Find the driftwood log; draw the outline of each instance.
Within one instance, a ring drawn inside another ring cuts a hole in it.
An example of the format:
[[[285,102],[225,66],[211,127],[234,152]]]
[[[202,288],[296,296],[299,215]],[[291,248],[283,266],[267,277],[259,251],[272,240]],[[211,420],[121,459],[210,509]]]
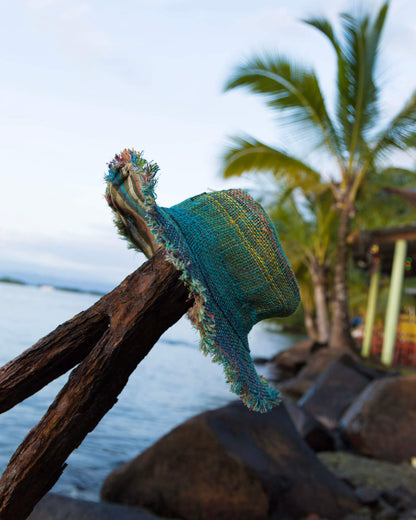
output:
[[[176,269],[166,262],[162,252],[157,252],[154,257],[125,279],[121,284],[91,307],[60,326],[54,331],[0,369],[0,411],[4,412],[75,366],[66,383],[37,426],[32,429],[12,457],[0,480],[0,520],[24,520],[44,494],[55,484],[65,467],[66,459],[117,401],[117,397],[125,386],[130,375],[156,342],[163,332],[178,320],[192,304]]]

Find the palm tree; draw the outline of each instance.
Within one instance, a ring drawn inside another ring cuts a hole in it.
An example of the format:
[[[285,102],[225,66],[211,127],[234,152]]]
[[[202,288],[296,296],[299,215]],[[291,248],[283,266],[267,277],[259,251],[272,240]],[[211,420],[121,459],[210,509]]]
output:
[[[269,208],[269,213],[279,231],[285,238],[285,250],[299,283],[304,311],[305,327],[309,336],[316,341],[322,344],[327,344],[329,340],[330,328],[328,305],[328,275],[333,259],[333,251],[334,225],[336,221],[336,213],[331,207],[332,202],[328,189],[320,193],[309,193],[302,197],[292,191],[283,193]]]
[[[235,70],[226,86],[226,90],[243,87],[264,97],[269,107],[278,113],[281,121],[288,123],[302,135],[313,141],[322,154],[317,166],[289,150],[268,145],[252,137],[237,137],[224,155],[224,176],[239,175],[245,171],[270,170],[278,179],[283,179],[291,186],[300,186],[305,193],[318,181],[327,182],[332,194],[334,207],[338,213],[337,246],[333,283],[334,296],[330,345],[334,347],[350,347],[352,343],[349,326],[347,271],[348,240],[351,220],[356,211],[355,204],[359,191],[369,172],[385,164],[390,152],[405,151],[416,146],[416,90],[398,113],[384,126],[380,127],[379,98],[380,94],[375,77],[379,46],[389,4],[385,2],[375,17],[340,14],[342,34],[340,39],[330,22],[322,17],[304,21],[319,31],[329,40],[337,57],[337,79],[336,104],[333,116],[329,111],[316,74],[312,69],[296,65],[284,57],[255,57]],[[324,165],[332,164],[332,174],[328,180]]]

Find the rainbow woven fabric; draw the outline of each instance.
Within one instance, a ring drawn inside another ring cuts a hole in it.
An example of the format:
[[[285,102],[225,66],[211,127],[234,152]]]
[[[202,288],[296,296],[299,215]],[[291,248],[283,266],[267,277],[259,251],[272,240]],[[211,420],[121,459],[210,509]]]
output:
[[[160,245],[165,251],[167,260],[182,272],[181,276],[195,302],[188,315],[200,332],[202,350],[213,356],[213,361],[221,363],[232,391],[237,394],[250,409],[264,413],[280,402],[279,393],[257,374],[250,353],[247,336],[254,324],[266,318],[288,316],[295,311],[299,303],[299,291],[293,272],[281,248],[276,230],[262,207],[246,191],[235,189],[200,194],[170,208],[161,208],[156,204],[154,190],[158,166],[144,160],[142,155],[132,150],[125,150],[110,163],[107,181],[106,199],[114,211],[116,223],[120,231],[132,244],[150,257]]]

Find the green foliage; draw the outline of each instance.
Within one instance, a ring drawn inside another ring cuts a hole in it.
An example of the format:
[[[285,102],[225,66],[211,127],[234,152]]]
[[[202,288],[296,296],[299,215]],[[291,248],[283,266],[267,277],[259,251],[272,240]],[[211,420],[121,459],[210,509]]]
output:
[[[320,181],[320,177],[319,173],[300,160],[289,155],[282,150],[269,146],[249,136],[247,137],[237,137],[233,138],[232,143],[224,154],[224,170],[223,174],[226,178],[231,176],[240,175],[245,172],[250,171],[268,171],[272,173],[277,180],[284,179],[288,188],[293,188],[301,186],[308,190],[314,191],[322,187]]]
[[[389,123],[375,138],[375,144],[373,147],[373,156],[376,158],[382,158],[387,157],[390,152],[398,149],[404,151],[410,148],[416,148],[416,92],[414,92],[408,101],[395,117]]]
[[[294,190],[283,194],[269,207],[269,212],[277,228],[285,238],[285,248],[290,259],[296,265],[300,263],[308,267],[311,263],[316,262],[323,265],[329,260],[334,250],[337,214],[332,207],[331,193],[327,189],[321,193],[315,194],[311,192],[302,193]]]
[[[381,228],[398,227],[408,225],[416,224],[416,210],[399,195],[389,192],[387,188],[416,188],[416,172],[410,170],[399,168],[387,168],[378,172],[371,170],[367,175],[361,187],[357,201],[357,215],[355,221],[355,228],[364,230]]]
[[[337,311],[337,329],[343,333],[349,328],[340,325],[348,313],[346,307],[348,301],[347,286],[344,274],[347,259],[345,253],[349,237],[351,219],[355,213],[355,229],[391,225],[402,225],[414,219],[409,205],[385,191],[385,187],[414,185],[414,172],[393,167],[387,163],[394,152],[416,148],[416,90],[409,100],[385,126],[381,128],[379,102],[380,92],[377,81],[376,72],[380,43],[390,3],[385,2],[374,17],[344,13],[340,15],[338,29],[325,18],[314,18],[303,21],[326,37],[335,52],[337,63],[337,86],[335,107],[330,112],[322,92],[317,75],[311,68],[294,62],[287,57],[255,56],[233,71],[224,89],[246,88],[255,95],[259,95],[278,117],[278,123],[291,126],[298,137],[306,137],[320,152],[306,159],[280,146],[271,146],[250,136],[234,137],[231,144],[224,154],[224,175],[228,177],[246,172],[270,171],[283,187],[271,212],[284,236],[288,256],[303,287],[302,296],[310,299],[304,305],[313,305],[310,296],[313,270],[317,265],[330,267],[328,281],[333,277],[338,289],[332,293]],[[356,306],[355,289],[367,293],[365,286],[358,275],[352,274],[352,304]],[[328,165],[333,165],[330,179],[325,170]],[[348,344],[348,336],[342,340]],[[339,268],[334,270],[335,261]]]
[[[317,140],[318,145],[325,143],[329,148],[337,150],[337,137],[330,118],[328,114],[316,74],[311,70],[294,63],[283,57],[274,58],[270,57],[263,58],[255,57],[244,65],[236,69],[225,88],[229,90],[238,87],[248,87],[253,93],[264,95],[268,106],[279,112],[280,120],[296,126],[298,130]]]
[[[416,145],[416,91],[409,100],[384,128],[379,128],[379,90],[375,77],[380,41],[388,10],[386,1],[373,21],[368,15],[356,17],[345,13],[340,16],[341,28],[341,37],[337,36],[334,28],[327,19],[315,18],[303,21],[322,33],[330,42],[337,57],[337,95],[334,121],[330,116],[316,74],[312,69],[294,62],[285,57],[255,56],[235,69],[224,89],[246,88],[253,93],[262,96],[268,106],[279,115],[279,124],[291,125],[295,131],[313,141],[317,147],[322,146],[333,158],[338,165],[339,184],[333,184],[333,191],[340,196],[348,189],[352,203],[369,167],[377,161],[384,161],[393,150],[405,150]],[[268,170],[280,178],[285,177],[288,182],[309,189],[315,178],[323,178],[322,171],[289,152],[260,142],[250,136],[234,138],[233,144],[224,154],[225,176],[238,175],[245,171]]]
[[[369,280],[369,273],[355,267],[352,261],[349,264],[349,301],[351,316],[357,316],[364,317],[365,315],[367,304]]]

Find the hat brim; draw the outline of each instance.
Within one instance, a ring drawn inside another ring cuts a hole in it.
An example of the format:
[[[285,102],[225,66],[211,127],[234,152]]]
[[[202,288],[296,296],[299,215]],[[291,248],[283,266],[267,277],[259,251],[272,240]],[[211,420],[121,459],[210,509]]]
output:
[[[265,413],[282,401],[279,392],[274,388],[261,376],[257,372],[251,357],[247,337],[242,337],[236,332],[230,319],[216,301],[215,295],[211,294],[209,286],[197,262],[193,261],[195,254],[178,226],[167,210],[154,204],[146,215],[146,221],[157,243],[165,250],[166,260],[175,266],[182,273],[181,278],[187,287],[191,296],[194,300],[194,304],[188,312],[190,320],[200,333],[201,340],[200,345],[203,352],[210,355],[213,361],[221,364],[232,392],[238,395],[247,407],[251,410]]]

